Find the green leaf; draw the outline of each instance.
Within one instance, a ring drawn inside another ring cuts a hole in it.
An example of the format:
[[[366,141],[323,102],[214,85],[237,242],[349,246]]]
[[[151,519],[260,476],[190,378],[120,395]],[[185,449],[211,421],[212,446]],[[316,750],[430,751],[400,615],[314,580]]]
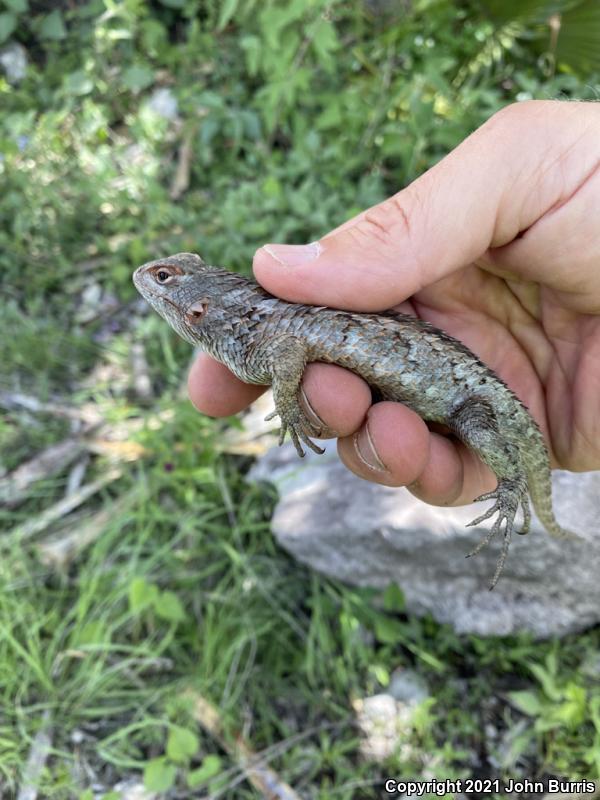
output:
[[[206,466],[199,466],[190,471],[189,475],[189,479],[197,483],[214,483],[216,479],[214,468]]]
[[[200,767],[188,773],[187,778],[188,786],[192,789],[204,783],[219,774],[222,768],[222,763],[220,757],[216,755],[208,755],[203,761]]]
[[[534,692],[528,691],[515,691],[509,693],[508,696],[512,704],[526,715],[531,716],[539,716],[542,712],[544,707],[538,696]]]
[[[157,600],[159,595],[157,586],[148,582],[142,577],[136,577],[130,582],[128,595],[130,610],[135,613],[137,613],[154,604]]]
[[[217,30],[221,31],[225,28],[236,12],[237,10],[239,0],[225,0],[222,4],[221,11],[217,25]]]
[[[71,647],[75,648],[87,645],[100,644],[109,640],[107,636],[107,629],[105,623],[100,620],[93,620],[86,623],[80,628],[74,630],[70,643]]]
[[[126,69],[123,73],[122,78],[123,85],[128,89],[134,93],[138,93],[152,84],[154,80],[154,72],[150,67],[140,64],[134,64]]]
[[[7,12],[0,14],[0,43],[1,43],[8,39],[15,29],[17,25],[17,19],[16,15],[10,12]]]
[[[312,42],[312,46],[316,52],[319,62],[326,68],[331,68],[334,64],[332,53],[339,48],[339,43],[334,25],[330,21],[322,20],[316,30]]]
[[[390,584],[386,589],[384,593],[383,600],[384,607],[386,611],[395,612],[402,612],[405,608],[405,602],[403,593],[397,584]]]
[[[540,664],[530,663],[529,667],[531,671],[540,683],[545,695],[551,700],[555,702],[562,701],[563,693],[556,681],[555,676],[550,670],[546,669]]]
[[[381,643],[390,644],[395,644],[404,639],[404,627],[399,621],[383,615],[379,615],[375,622],[375,636]]]
[[[185,611],[179,599],[176,594],[170,591],[164,591],[154,600],[154,607],[157,615],[162,618],[171,622],[180,622],[184,620],[186,616]]]
[[[371,664],[369,667],[369,671],[374,677],[380,685],[384,686],[388,686],[390,682],[390,675],[388,669],[384,666],[380,664]]]
[[[90,77],[83,70],[79,70],[67,75],[64,79],[64,87],[67,94],[78,96],[89,94],[93,90],[94,86]]]
[[[28,0],[3,0],[3,5],[8,9],[13,12],[17,13],[22,13],[28,10]]]
[[[562,14],[560,31],[557,42],[556,58],[559,63],[564,62],[570,65],[582,75],[586,76],[589,72],[600,69],[600,5],[597,0],[587,0],[568,9]]]
[[[56,9],[49,14],[44,16],[38,24],[38,31],[41,38],[48,40],[58,40],[63,39],[66,35],[66,30],[61,12]]]
[[[145,767],[144,772],[144,785],[149,791],[156,792],[165,792],[173,786],[176,776],[176,767],[168,763],[164,757],[159,757],[148,762]]]
[[[173,761],[179,763],[184,763],[190,760],[192,756],[196,753],[199,747],[199,740],[195,733],[188,729],[177,726],[173,726],[170,730],[167,742],[166,752],[168,757]]]
[[[176,9],[180,9],[184,7],[186,0],[158,0],[161,4],[169,8]]]

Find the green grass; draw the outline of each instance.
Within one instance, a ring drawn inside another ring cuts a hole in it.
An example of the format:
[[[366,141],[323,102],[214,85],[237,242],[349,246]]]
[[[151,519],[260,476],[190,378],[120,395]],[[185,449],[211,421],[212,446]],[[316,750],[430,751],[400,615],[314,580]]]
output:
[[[281,551],[269,532],[274,491],[245,482],[250,459],[221,453],[223,431],[233,423],[204,420],[182,397],[181,385],[191,352],[155,315],[144,315],[129,280],[132,269],[147,258],[179,250],[200,250],[209,260],[247,271],[253,250],[265,241],[308,241],[414,179],[504,103],[527,97],[597,97],[598,74],[578,73],[575,61],[547,69],[545,32],[520,20],[507,39],[474,4],[416,3],[390,18],[369,14],[362,3],[218,3],[178,0],[52,4],[7,0],[0,9],[0,39],[11,14],[29,58],[28,76],[14,87],[0,77],[0,265],[2,272],[0,391],[5,412],[0,421],[0,476],[80,429],[65,417],[25,409],[6,400],[17,393],[97,414],[105,449],[93,449],[84,479],[87,484],[112,470],[115,454],[123,475],[38,536],[19,542],[12,532],[63,498],[70,470],[36,484],[22,505],[0,509],[0,795],[16,798],[35,736],[45,725],[52,743],[40,780],[40,798],[115,798],[112,788],[130,777],[182,797],[257,798],[233,753],[238,733],[305,799],[381,798],[385,777],[600,777],[600,630],[538,644],[524,636],[489,640],[455,635],[450,628],[406,614],[398,588],[382,594],[346,587],[314,574]],[[398,752],[382,765],[362,758],[356,701],[386,690],[395,669],[415,669],[427,683],[430,695],[408,721]],[[87,531],[92,523],[100,534],[65,564],[47,561],[47,542]],[[132,343],[142,343],[152,387],[151,399],[136,397],[131,373]],[[189,189],[175,201],[169,194],[183,138],[192,146]],[[155,88],[169,86],[179,105],[179,119],[171,123],[152,112],[148,99]],[[194,711],[199,696],[217,707],[222,731],[215,737],[202,728]]]

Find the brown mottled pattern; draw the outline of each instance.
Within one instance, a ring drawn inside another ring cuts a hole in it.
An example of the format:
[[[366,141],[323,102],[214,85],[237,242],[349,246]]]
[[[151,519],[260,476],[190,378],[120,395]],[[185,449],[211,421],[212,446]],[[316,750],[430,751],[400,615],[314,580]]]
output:
[[[471,524],[476,524],[497,514],[489,533],[473,551],[472,556],[502,530],[503,546],[491,587],[498,581],[508,550],[515,517],[520,506],[524,517],[521,533],[528,532],[530,521],[528,494],[545,528],[556,537],[571,535],[558,525],[552,511],[551,476],[548,455],[541,432],[529,412],[504,382],[463,344],[422,320],[403,314],[360,314],[327,308],[288,303],[271,296],[255,282],[224,269],[208,266],[195,254],[183,253],[147,263],[134,272],[134,284],[144,297],[185,340],[204,349],[246,383],[272,384],[277,415],[281,418],[280,442],[288,431],[300,456],[304,455],[302,444],[322,453],[310,438],[319,433],[305,416],[297,398],[305,364],[316,361],[338,364],[361,376],[383,398],[402,402],[426,420],[443,423],[493,470],[499,481],[495,490],[477,499],[495,499],[494,505]]]

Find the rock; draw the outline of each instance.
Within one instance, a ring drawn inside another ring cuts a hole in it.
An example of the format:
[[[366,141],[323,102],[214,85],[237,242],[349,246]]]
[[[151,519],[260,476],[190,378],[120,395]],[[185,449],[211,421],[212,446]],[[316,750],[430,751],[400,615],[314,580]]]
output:
[[[4,72],[8,82],[12,84],[16,84],[23,80],[26,75],[28,61],[27,56],[27,52],[23,46],[16,42],[12,42],[0,50],[0,66]]]
[[[159,116],[172,121],[178,118],[178,103],[177,99],[170,88],[162,87],[154,90],[148,100],[147,105],[153,112]]]
[[[401,761],[408,761],[415,755],[412,740],[412,717],[416,704],[404,704],[397,701],[391,695],[384,693],[353,701],[353,705],[356,715],[357,725],[362,735],[360,747],[361,756],[370,761],[382,762],[395,754],[399,754]]]
[[[558,540],[549,536],[535,517],[529,536],[514,536],[504,572],[492,593],[488,588],[496,565],[500,542],[493,542],[476,557],[466,560],[465,556],[490,529],[485,524],[469,529],[464,526],[482,512],[480,503],[457,508],[434,508],[414,498],[408,491],[368,483],[349,473],[337,459],[334,443],[328,442],[326,455],[319,457],[309,452],[304,460],[299,460],[290,444],[268,451],[252,469],[250,478],[273,481],[281,494],[272,522],[274,535],[283,547],[304,563],[325,574],[358,586],[382,588],[394,582],[403,589],[408,612],[431,615],[440,622],[452,625],[457,632],[485,635],[507,635],[527,630],[539,638],[579,631],[600,621],[600,472],[580,473],[554,472],[554,499],[557,518],[582,537],[576,540]]]
[[[146,789],[143,783],[135,779],[129,779],[120,782],[113,787],[113,791],[117,793],[122,800],[154,800],[157,794]]]
[[[387,693],[397,701],[408,704],[417,704],[423,701],[429,697],[429,691],[426,683],[422,677],[416,672],[412,670],[399,668],[394,671],[387,689]]]

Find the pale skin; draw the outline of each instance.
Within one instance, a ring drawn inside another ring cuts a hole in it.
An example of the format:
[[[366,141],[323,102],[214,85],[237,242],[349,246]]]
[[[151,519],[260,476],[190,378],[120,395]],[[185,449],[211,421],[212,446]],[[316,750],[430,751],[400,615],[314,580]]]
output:
[[[557,101],[535,101],[507,106],[420,178],[388,200],[360,214],[309,247],[266,245],[254,254],[254,277],[271,293],[289,301],[365,311],[399,308],[429,321],[465,343],[511,387],[530,410],[545,434],[553,467],[577,471],[600,469],[600,104]],[[427,427],[415,413],[397,402],[371,403],[370,389],[360,378],[334,365],[310,364],[304,373],[303,388],[308,406],[338,438],[338,452],[348,468],[365,479],[393,486],[405,485],[422,500],[437,505],[465,504],[496,485],[495,476],[461,443]],[[222,417],[239,412],[265,389],[242,383],[223,366],[202,353],[189,372],[189,392],[194,405],[205,414]]]

